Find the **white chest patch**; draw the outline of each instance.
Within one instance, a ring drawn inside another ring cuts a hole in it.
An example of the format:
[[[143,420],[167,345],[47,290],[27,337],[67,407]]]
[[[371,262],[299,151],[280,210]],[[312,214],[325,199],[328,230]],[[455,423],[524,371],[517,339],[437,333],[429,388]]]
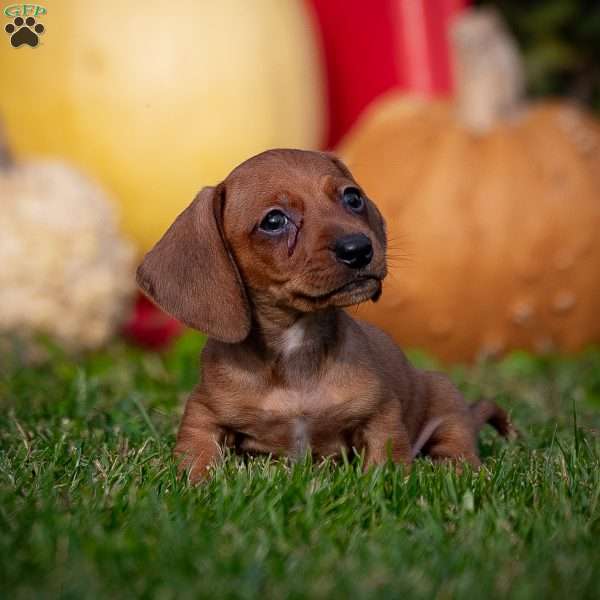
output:
[[[285,356],[289,356],[301,348],[304,342],[305,332],[304,324],[300,321],[298,321],[286,330],[283,335],[282,350]]]
[[[308,450],[310,443],[310,436],[306,420],[302,417],[297,417],[292,424],[292,452],[295,458],[301,458]]]

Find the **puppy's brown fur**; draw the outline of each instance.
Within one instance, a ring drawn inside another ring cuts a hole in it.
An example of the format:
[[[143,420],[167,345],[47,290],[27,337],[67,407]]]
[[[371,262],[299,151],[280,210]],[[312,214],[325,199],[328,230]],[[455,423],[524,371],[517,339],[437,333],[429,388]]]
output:
[[[481,426],[488,421],[504,435],[510,430],[506,413],[487,400],[470,407],[445,375],[413,369],[400,349],[383,331],[352,318],[340,308],[379,297],[386,272],[386,240],[384,220],[374,204],[364,195],[344,164],[328,154],[295,150],[269,150],[241,164],[217,187],[204,188],[145,258],[138,270],[138,284],[157,304],[188,325],[210,335],[202,356],[203,378],[188,400],[175,448],[194,481],[204,477],[219,455],[219,446],[230,445],[238,450],[296,456],[310,450],[315,456],[339,455],[342,449],[364,451],[366,467],[391,459],[408,465],[416,454],[425,453],[435,459],[466,460],[474,466],[480,465],[475,438]],[[372,241],[372,260],[361,268],[351,268],[336,257],[334,242],[347,234],[364,234]],[[274,236],[259,227],[265,215],[276,208],[289,217],[285,229]],[[347,187],[357,188],[364,199],[364,208],[354,212],[341,199]]]

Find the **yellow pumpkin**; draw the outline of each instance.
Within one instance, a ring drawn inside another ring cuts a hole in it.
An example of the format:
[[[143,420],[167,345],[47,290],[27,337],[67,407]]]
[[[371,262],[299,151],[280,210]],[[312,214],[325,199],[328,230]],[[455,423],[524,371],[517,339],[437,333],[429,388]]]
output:
[[[600,125],[581,110],[556,101],[525,105],[519,98],[522,79],[514,46],[494,15],[473,12],[460,19],[453,32],[457,80],[456,103],[415,99],[395,94],[382,99],[369,110],[341,146],[340,153],[360,183],[381,208],[389,226],[391,271],[379,303],[362,308],[362,315],[389,331],[401,345],[426,348],[445,361],[471,360],[518,348],[542,351],[554,348],[570,352],[600,338]]]
[[[102,1],[61,0],[45,2],[46,14],[36,17],[45,27],[38,46],[14,48],[4,39],[0,45],[0,119],[6,122],[8,137],[18,156],[57,156],[67,159],[99,179],[120,202],[126,232],[145,250],[153,244],[201,186],[217,182],[238,162],[270,146],[316,147],[322,140],[324,111],[319,57],[307,11],[301,0],[222,0],[211,2],[190,0]]]

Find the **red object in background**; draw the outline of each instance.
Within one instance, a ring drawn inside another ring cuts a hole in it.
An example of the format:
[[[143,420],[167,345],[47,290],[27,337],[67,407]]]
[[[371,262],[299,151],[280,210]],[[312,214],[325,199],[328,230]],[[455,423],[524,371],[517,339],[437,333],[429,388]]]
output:
[[[175,337],[183,332],[184,326],[178,321],[164,313],[142,294],[138,294],[132,317],[126,324],[123,329],[124,336],[129,340],[144,347],[157,350],[163,348]]]
[[[333,0],[306,0],[314,10],[319,25],[326,66],[328,85],[330,128],[327,147],[333,147],[350,128],[364,108],[379,95],[396,87],[428,95],[447,94],[451,89],[451,74],[447,36],[448,24],[452,17],[469,4],[467,0]]]

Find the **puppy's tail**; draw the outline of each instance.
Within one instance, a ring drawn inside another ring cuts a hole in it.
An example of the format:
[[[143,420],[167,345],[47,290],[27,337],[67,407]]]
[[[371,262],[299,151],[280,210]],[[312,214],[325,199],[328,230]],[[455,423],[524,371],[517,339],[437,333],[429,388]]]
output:
[[[483,399],[470,406],[470,410],[475,424],[476,431],[479,432],[484,425],[489,424],[502,436],[506,438],[512,437],[516,435],[516,431],[510,420],[508,413],[493,401],[487,399]]]

